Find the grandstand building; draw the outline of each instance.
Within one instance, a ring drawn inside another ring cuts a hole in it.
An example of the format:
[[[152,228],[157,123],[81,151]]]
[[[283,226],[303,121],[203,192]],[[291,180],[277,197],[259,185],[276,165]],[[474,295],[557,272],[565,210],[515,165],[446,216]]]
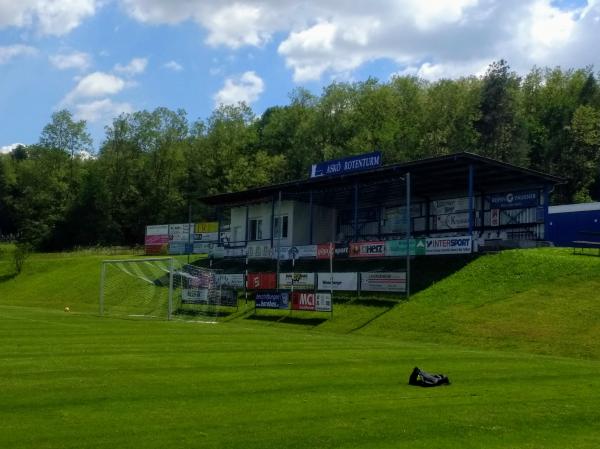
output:
[[[334,257],[379,258],[415,255],[463,254],[480,251],[490,247],[526,247],[544,244],[549,236],[549,194],[562,180],[558,177],[469,153],[460,153],[398,164],[382,165],[380,153],[370,154],[316,164],[311,169],[310,178],[202,198],[205,204],[216,208],[217,223],[213,242],[194,236],[194,252],[209,252],[214,258],[281,259],[312,259],[329,258],[329,248],[334,248]]]

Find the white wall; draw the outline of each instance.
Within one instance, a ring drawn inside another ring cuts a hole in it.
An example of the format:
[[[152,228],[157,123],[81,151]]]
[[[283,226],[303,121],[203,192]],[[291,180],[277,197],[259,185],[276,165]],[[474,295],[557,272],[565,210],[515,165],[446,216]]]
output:
[[[263,240],[270,240],[271,236],[272,216],[273,206],[272,202],[266,202],[262,203],[248,205],[248,220],[258,219],[262,219],[262,236]],[[246,234],[246,206],[239,206],[231,209],[231,230],[232,240],[236,240],[236,229],[238,232],[237,239],[237,243],[241,244],[245,242]],[[282,238],[281,243],[282,246],[289,246],[293,230],[293,201],[282,201],[281,208],[281,215],[288,215],[288,239]],[[278,203],[275,201],[275,215],[278,215]]]

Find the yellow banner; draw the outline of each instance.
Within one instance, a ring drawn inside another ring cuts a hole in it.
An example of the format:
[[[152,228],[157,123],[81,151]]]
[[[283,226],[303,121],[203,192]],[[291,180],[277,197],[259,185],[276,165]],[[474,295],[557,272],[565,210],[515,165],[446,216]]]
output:
[[[218,222],[204,222],[202,223],[196,223],[195,226],[195,233],[205,233],[218,232]]]

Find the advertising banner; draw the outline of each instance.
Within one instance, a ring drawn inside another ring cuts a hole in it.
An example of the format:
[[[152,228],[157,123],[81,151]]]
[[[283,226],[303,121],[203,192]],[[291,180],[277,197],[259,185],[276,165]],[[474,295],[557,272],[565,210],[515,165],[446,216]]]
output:
[[[237,290],[230,288],[221,288],[220,304],[221,306],[232,307],[237,307]]]
[[[223,287],[242,288],[244,287],[244,274],[216,274],[217,284]]]
[[[536,207],[538,204],[538,191],[519,191],[517,192],[512,192],[497,194],[492,194],[490,197],[490,207],[493,209],[506,209],[523,208]]]
[[[163,255],[167,254],[168,250],[168,244],[163,244],[159,245],[145,245],[145,254],[148,255]]]
[[[349,256],[353,258],[358,257],[385,257],[385,241],[374,241],[372,242],[366,242],[350,243]]]
[[[193,254],[211,254],[213,250],[213,244],[211,243],[193,243]]]
[[[145,244],[148,245],[159,245],[164,244],[169,242],[169,236],[167,235],[146,235],[145,238]]]
[[[292,310],[316,311],[316,293],[308,291],[294,291],[292,294]]]
[[[182,288],[182,303],[201,303],[208,304],[208,288],[195,288],[189,287],[191,288]]]
[[[149,225],[151,226],[146,226],[146,236],[155,235],[167,235],[167,237],[169,233],[168,229],[168,225]]]
[[[407,240],[405,239],[403,240],[390,240],[385,242],[385,255],[391,257],[407,256]],[[425,239],[410,239],[410,255],[425,255],[426,251],[426,243]]]
[[[266,258],[272,258],[272,250],[270,244],[249,244],[246,249],[247,249],[247,257],[251,259]]]
[[[170,242],[168,246],[168,254],[175,255],[179,255],[186,254],[187,252],[188,244],[183,242]]]
[[[214,233],[218,232],[218,222],[204,222],[202,223],[196,223],[194,227],[194,232],[199,234],[204,233]]]
[[[242,247],[227,248],[219,247],[215,247],[217,246],[213,247],[213,251],[214,257],[218,257],[216,255],[217,251],[221,251],[222,249],[223,257],[229,258],[233,258],[246,257],[247,252],[246,248]]]
[[[427,246],[426,251],[426,255],[440,255],[447,254],[468,253],[472,253],[472,240],[470,236],[462,236],[458,237],[428,238],[426,241]]]
[[[348,258],[349,256],[349,246],[345,244],[336,244],[335,248],[334,249],[334,257],[337,258]]]
[[[289,309],[289,294],[286,292],[257,292],[255,296],[255,307],[261,309]]]
[[[195,233],[193,236],[193,241],[196,242],[218,242],[218,234],[219,233],[216,232],[212,233]]]
[[[469,215],[468,211],[463,213],[456,213],[436,216],[436,230],[444,230],[465,228],[469,228]]]
[[[330,293],[316,293],[316,303],[315,310],[321,312],[330,312],[332,309],[332,299]]]
[[[318,290],[350,291],[357,291],[358,277],[357,273],[345,273],[339,272],[329,273],[325,272],[317,274],[318,284]],[[333,288],[331,288],[331,278],[333,274]]]
[[[406,272],[363,272],[361,275],[361,290],[364,291],[391,292],[406,292]]]
[[[435,200],[431,202],[431,209],[430,211],[431,215],[435,215],[452,214],[456,212],[469,211],[469,204],[467,196],[462,198],[455,198],[451,199]]]
[[[333,255],[335,258],[335,244],[333,243],[324,243],[326,244],[321,244],[317,245],[316,254],[316,258],[319,259],[329,259],[331,255],[332,251],[333,251]]]
[[[279,288],[287,289],[291,289],[293,284],[294,288],[303,289],[314,289],[315,285],[315,273],[280,273],[279,282]]]
[[[171,242],[188,242],[190,239],[190,223],[184,223],[182,224],[169,224],[169,238]]]
[[[340,159],[327,161],[315,164],[312,164],[310,176],[312,178],[324,176],[338,175],[365,170],[377,167],[381,165],[381,152],[374,152]]]
[[[490,226],[492,226],[496,227],[500,225],[500,209],[491,209],[490,214]]]
[[[276,281],[276,273],[266,272],[268,273],[248,273],[246,283],[248,289],[253,290],[272,290],[277,288]]]

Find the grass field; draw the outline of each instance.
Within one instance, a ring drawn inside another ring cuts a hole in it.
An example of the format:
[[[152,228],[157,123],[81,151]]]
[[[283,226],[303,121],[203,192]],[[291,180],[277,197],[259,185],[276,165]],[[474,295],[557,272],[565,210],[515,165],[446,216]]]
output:
[[[0,264],[0,448],[119,448],[123,447],[280,448],[357,448],[600,448],[600,378],[597,276],[600,262],[596,258],[577,257],[555,250],[505,253],[479,259],[461,271],[392,309],[361,303],[337,305],[334,319],[325,323],[251,320],[245,314],[217,325],[182,322],[103,319],[96,316],[99,262],[105,255],[33,255],[20,275],[13,277],[6,257]],[[407,378],[414,365],[449,375],[453,383],[450,387],[423,389],[407,386]],[[502,269],[495,278],[482,285],[481,278]],[[61,311],[68,302],[73,313]]]

